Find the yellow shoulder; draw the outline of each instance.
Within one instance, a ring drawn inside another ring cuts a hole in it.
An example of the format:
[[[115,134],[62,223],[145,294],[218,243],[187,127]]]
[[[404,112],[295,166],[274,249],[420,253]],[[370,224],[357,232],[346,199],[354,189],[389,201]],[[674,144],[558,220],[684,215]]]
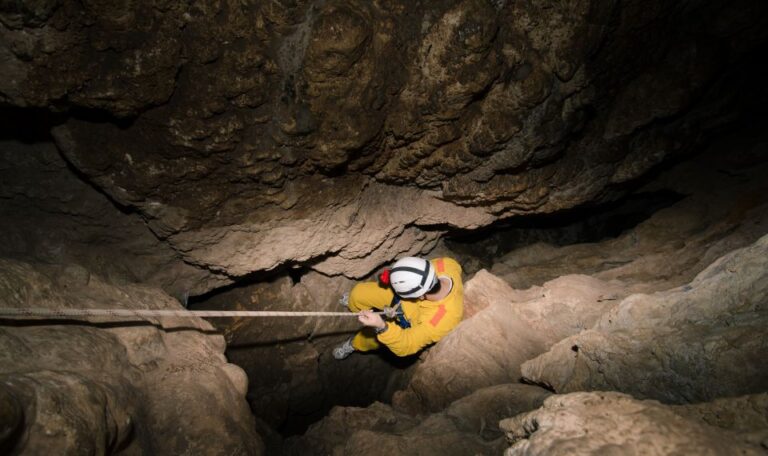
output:
[[[441,257],[433,260],[434,265],[438,274],[446,274],[458,277],[460,278],[462,271],[462,269],[458,262],[452,258],[448,257]]]

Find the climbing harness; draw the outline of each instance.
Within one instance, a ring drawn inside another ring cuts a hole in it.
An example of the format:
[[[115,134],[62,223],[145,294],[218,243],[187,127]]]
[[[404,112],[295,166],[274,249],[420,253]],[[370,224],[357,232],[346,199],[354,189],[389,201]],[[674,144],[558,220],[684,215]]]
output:
[[[99,317],[136,318],[140,319],[152,317],[343,317],[358,316],[358,314],[348,312],[294,311],[234,311],[200,310],[147,309],[74,309],[68,308],[62,309],[40,308],[0,308],[0,318],[7,317],[46,317],[57,318],[80,317]]]
[[[411,327],[410,321],[406,318],[404,312],[401,307],[402,302],[399,296],[394,295],[389,307],[384,308],[384,309],[381,313],[389,319],[394,321],[397,325],[404,329],[407,329]]]

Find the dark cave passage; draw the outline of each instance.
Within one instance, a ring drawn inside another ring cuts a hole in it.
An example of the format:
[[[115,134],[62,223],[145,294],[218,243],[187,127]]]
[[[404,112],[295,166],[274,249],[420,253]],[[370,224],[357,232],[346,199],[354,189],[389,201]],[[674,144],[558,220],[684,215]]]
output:
[[[301,319],[214,319],[210,321],[227,337],[227,359],[244,369],[250,380],[247,398],[255,414],[281,435],[287,437],[304,433],[308,426],[322,418],[335,406],[349,406],[364,407],[376,401],[388,403],[393,393],[405,380],[397,378],[419,358],[413,357],[400,358],[385,350],[356,355],[341,363],[330,356],[331,348],[360,329],[355,319],[309,317]],[[288,272],[270,274],[268,279],[256,280],[251,276],[243,283],[236,283],[203,297],[195,297],[190,300],[190,310],[232,310],[246,308],[273,310],[316,310],[324,308],[333,311],[346,311],[337,301],[353,282],[347,279],[328,278],[307,270],[299,274]],[[326,289],[339,289],[338,295]]]
[[[447,247],[459,254],[474,257],[478,264],[488,269],[501,258],[513,250],[541,242],[557,246],[586,243],[595,243],[618,236],[632,229],[661,209],[669,207],[686,196],[669,189],[663,189],[647,193],[632,193],[616,201],[589,207],[581,207],[550,214],[519,217],[501,221],[484,229],[463,233],[449,233],[445,239]]]

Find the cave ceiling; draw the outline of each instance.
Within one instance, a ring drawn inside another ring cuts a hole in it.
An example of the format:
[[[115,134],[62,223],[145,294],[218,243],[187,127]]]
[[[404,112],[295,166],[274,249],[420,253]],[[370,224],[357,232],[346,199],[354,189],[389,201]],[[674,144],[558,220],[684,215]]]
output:
[[[509,216],[550,212],[617,197],[633,182],[661,163],[684,155],[714,131],[737,118],[756,73],[752,69],[766,39],[765,4],[755,1],[598,1],[548,2],[485,0],[414,2],[402,0],[360,1],[226,1],[194,2],[43,0],[0,4],[0,102],[7,107],[43,109],[51,114],[52,138],[70,166],[120,207],[138,214],[161,241],[198,270],[227,280],[288,265],[306,265],[324,274],[361,277],[397,255],[427,252],[448,229],[475,229]]]

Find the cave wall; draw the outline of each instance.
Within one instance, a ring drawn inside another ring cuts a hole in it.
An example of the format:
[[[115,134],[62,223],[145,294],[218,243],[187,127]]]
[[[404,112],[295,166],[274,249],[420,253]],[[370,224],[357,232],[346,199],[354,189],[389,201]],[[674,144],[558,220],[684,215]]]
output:
[[[721,140],[709,150],[660,174],[637,192],[663,188],[685,196],[614,238],[571,245],[536,244],[518,248],[498,258],[494,269],[504,274],[499,276],[482,269],[465,282],[465,318],[456,329],[421,356],[388,407],[378,403],[364,408],[338,407],[301,436],[288,439],[283,446],[288,454],[317,451],[335,454],[410,454],[414,453],[547,455],[636,454],[764,454],[768,449],[766,348],[768,207],[765,177],[768,161],[765,128],[743,130]]]
[[[197,318],[167,318],[143,320],[118,320],[102,317],[64,320],[37,318],[17,320],[3,318],[0,333],[0,448],[4,454],[262,454],[264,447],[252,415],[244,399],[249,381],[241,369],[224,358],[225,341],[209,323]],[[40,264],[0,259],[0,293],[3,297],[3,306],[12,308],[49,307],[56,309],[80,308],[181,309],[178,302],[155,287],[139,285],[113,285],[82,267]]]
[[[160,287],[179,300],[231,282],[228,278],[206,272],[183,262],[179,254],[152,234],[139,215],[118,207],[111,200],[78,177],[69,167],[52,142],[38,139],[31,142],[7,139],[0,142],[0,253],[3,257],[63,266],[74,263],[99,274],[105,279],[118,284],[139,283]]]
[[[342,366],[330,354],[334,346],[355,334],[360,329],[357,319],[351,313],[349,317],[325,318],[238,318],[216,319],[213,323],[223,334],[227,343],[227,356],[230,361],[242,367],[250,379],[248,401],[254,414],[267,424],[285,435],[291,435],[305,430],[307,425],[321,418],[335,405],[366,405],[378,400],[389,401],[396,385],[391,377],[395,366],[404,368],[416,360],[397,360],[395,356],[381,353],[347,359]],[[205,298],[200,304],[194,304],[194,309],[244,310],[253,308],[282,311],[348,311],[339,302],[339,298],[351,289],[355,282],[341,277],[327,277],[313,271],[304,272],[296,282],[289,276],[280,275],[248,285],[239,285]]]
[[[130,282],[162,288],[181,301],[238,281],[255,285],[219,293],[204,304],[219,308],[332,309],[343,288],[399,255],[433,253],[447,231],[480,229],[510,216],[549,213],[619,198],[660,167],[683,158],[765,105],[767,6],[759,0],[514,2],[471,0],[435,2],[380,1],[148,2],[42,0],[0,3],[0,100],[3,124],[0,130],[0,252],[6,269],[50,285],[18,306],[42,306],[60,293],[75,293],[57,304],[137,308],[136,294],[155,306],[180,308],[169,296],[153,288],[136,292]],[[447,348],[466,346],[473,336],[457,330],[413,369],[393,405],[358,412],[360,425],[331,442],[312,442],[323,422],[296,446],[345,447],[348,452],[401,449],[421,443],[459,452],[499,450],[499,441],[485,440],[486,420],[498,420],[504,411],[486,414],[499,391],[469,394],[528,374],[531,380],[562,389],[594,389],[605,384],[600,378],[560,379],[544,360],[573,357],[584,330],[631,292],[651,293],[675,283],[684,285],[716,258],[757,240],[762,187],[732,212],[702,209],[695,197],[675,208],[691,220],[706,219],[660,231],[653,221],[607,245],[560,249],[540,245],[504,258],[483,285],[496,284],[506,302],[474,295],[463,327],[501,343],[516,342],[502,361]],[[247,388],[239,371],[223,360],[221,339],[192,331],[47,324],[4,330],[7,345],[22,339],[34,354],[54,350],[66,361],[72,354],[50,340],[59,333],[98,353],[87,362],[68,364],[47,358],[21,366],[14,353],[1,375],[18,386],[0,389],[4,423],[14,432],[0,440],[2,450],[20,443],[68,449],[92,434],[106,437],[105,450],[207,450],[206,441],[186,440],[203,432],[222,433],[222,452],[258,453],[262,447],[244,399]],[[356,369],[383,374],[358,390],[328,362],[327,351],[348,333],[323,333],[315,323],[258,325],[233,319],[218,326],[229,337],[230,353],[253,379],[248,400],[254,412],[276,427],[291,413],[313,413],[330,405],[317,396],[333,388],[372,398],[372,389],[390,391],[395,387],[380,359],[353,359]],[[456,376],[453,354],[462,352],[479,375]],[[765,348],[756,341],[748,361],[761,376]],[[70,432],[54,442],[44,431],[48,419]],[[572,270],[575,256],[577,268],[594,275],[544,282]],[[104,365],[136,375],[127,380],[99,372]],[[61,400],[78,413],[75,418],[54,414]],[[82,300],[93,283],[100,287],[100,299]],[[30,279],[16,279],[2,294],[9,296]],[[202,397],[190,415],[177,404]],[[522,363],[544,352],[541,370]],[[537,284],[528,294],[511,290],[502,280],[521,287]],[[529,436],[530,428],[512,423],[510,433]],[[403,411],[436,412],[419,421]],[[568,289],[586,284],[584,294],[566,297]],[[349,410],[331,413],[331,430]],[[528,303],[508,312],[510,296]],[[512,415],[538,406],[533,401],[506,413]],[[593,328],[611,342],[613,327]],[[761,390],[750,386],[723,391],[734,394]],[[565,336],[577,342],[549,349]],[[566,305],[562,320],[545,322]],[[481,409],[461,407],[483,397]],[[148,397],[147,409],[135,404],[136,397]],[[166,432],[177,440],[152,441]],[[727,207],[728,194],[712,204]],[[555,420],[544,408],[541,420]],[[481,370],[489,359],[495,370]]]
[[[418,254],[433,247],[438,237],[450,228],[476,228],[513,214],[550,212],[587,202],[614,198],[628,183],[670,157],[686,153],[711,132],[738,118],[746,102],[765,100],[764,90],[754,91],[766,71],[758,56],[766,39],[765,4],[758,1],[515,2],[470,0],[421,3],[394,1],[250,2],[220,1],[205,4],[42,1],[4,4],[0,13],[0,64],[8,76],[0,83],[0,100],[8,106],[45,108],[62,114],[53,124],[53,137],[70,164],[117,203],[139,213],[156,236],[214,282],[299,262],[324,273],[360,277],[399,254]]]

